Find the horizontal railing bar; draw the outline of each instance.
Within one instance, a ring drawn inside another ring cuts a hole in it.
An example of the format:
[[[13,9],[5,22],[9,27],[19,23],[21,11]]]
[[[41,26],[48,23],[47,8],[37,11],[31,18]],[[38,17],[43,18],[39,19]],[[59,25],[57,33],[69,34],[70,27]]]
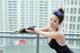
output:
[[[11,36],[13,35],[9,36],[5,35],[7,36],[0,36],[0,38],[19,38],[32,39],[36,39],[37,37],[38,36],[33,37],[23,36],[19,36],[15,35],[17,36]],[[71,40],[69,39],[73,40],[71,39],[77,40],[75,39],[80,39],[80,37],[67,37],[65,38]],[[6,33],[11,34],[18,34],[15,32],[0,32],[0,34],[3,33],[8,34]],[[67,35],[80,35],[80,33],[66,33],[68,34],[64,34]],[[33,33],[21,33],[24,34],[33,34],[37,35],[39,34]],[[39,39],[46,39],[48,37],[39,37]]]
[[[80,35],[80,33],[65,33],[65,35]],[[15,34],[19,34],[15,32],[0,32],[0,33],[4,33]],[[37,34],[35,33],[21,33],[24,34]]]
[[[36,39],[38,37],[36,36],[37,37],[33,37],[21,36],[0,36],[0,38],[17,38],[28,39]],[[70,40],[80,40],[80,36],[79,38],[68,37],[70,38],[66,38],[67,41],[67,39]],[[47,37],[39,37],[39,39],[47,39]]]
[[[28,33],[22,33],[10,32],[0,32],[1,33],[13,34],[35,34],[37,33],[32,33],[26,32]]]

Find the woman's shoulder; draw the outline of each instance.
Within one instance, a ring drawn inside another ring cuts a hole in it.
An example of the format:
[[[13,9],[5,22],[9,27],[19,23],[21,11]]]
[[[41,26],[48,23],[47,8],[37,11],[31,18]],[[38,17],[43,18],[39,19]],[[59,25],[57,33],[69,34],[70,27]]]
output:
[[[54,39],[60,38],[64,38],[64,33],[61,31],[55,31],[57,32],[52,32],[52,38],[56,38]]]
[[[63,36],[64,38],[64,32],[62,30],[58,30],[60,31],[56,31],[58,32],[58,36]]]

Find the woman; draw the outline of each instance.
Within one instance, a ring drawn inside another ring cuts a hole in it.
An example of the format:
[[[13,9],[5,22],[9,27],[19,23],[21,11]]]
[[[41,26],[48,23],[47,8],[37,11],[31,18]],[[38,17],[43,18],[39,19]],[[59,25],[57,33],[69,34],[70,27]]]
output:
[[[50,19],[48,27],[46,27],[42,29],[38,29],[34,27],[30,27],[26,29],[25,28],[17,32],[19,33],[28,32],[40,34],[46,37],[48,37],[49,43],[49,45],[53,50],[54,48],[57,53],[73,53],[68,47],[65,42],[64,33],[62,33],[59,27],[61,24],[64,18],[64,13],[63,9],[59,8],[61,9],[59,9],[53,13],[53,14]]]

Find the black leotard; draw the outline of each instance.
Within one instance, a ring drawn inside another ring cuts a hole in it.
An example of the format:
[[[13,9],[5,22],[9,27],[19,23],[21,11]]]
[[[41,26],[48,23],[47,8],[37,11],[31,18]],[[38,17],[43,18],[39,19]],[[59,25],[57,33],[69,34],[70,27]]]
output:
[[[53,49],[55,49],[57,53],[73,53],[68,47],[67,45],[61,46],[57,43],[55,39],[51,39],[50,43],[49,41],[49,46]]]

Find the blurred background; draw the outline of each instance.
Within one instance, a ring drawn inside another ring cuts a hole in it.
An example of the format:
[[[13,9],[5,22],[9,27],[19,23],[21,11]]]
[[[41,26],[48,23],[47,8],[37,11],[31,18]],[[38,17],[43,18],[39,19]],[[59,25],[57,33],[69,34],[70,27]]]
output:
[[[64,32],[66,40],[67,45],[75,52],[73,53],[80,53],[80,0],[0,0],[0,53],[56,53],[55,51],[48,46],[47,38],[45,37],[40,36],[37,34],[17,34],[13,32],[21,28],[26,28],[30,26],[37,26],[35,27],[39,28],[47,26],[51,13],[59,8],[63,6],[65,13],[65,17],[61,27],[61,30]]]

